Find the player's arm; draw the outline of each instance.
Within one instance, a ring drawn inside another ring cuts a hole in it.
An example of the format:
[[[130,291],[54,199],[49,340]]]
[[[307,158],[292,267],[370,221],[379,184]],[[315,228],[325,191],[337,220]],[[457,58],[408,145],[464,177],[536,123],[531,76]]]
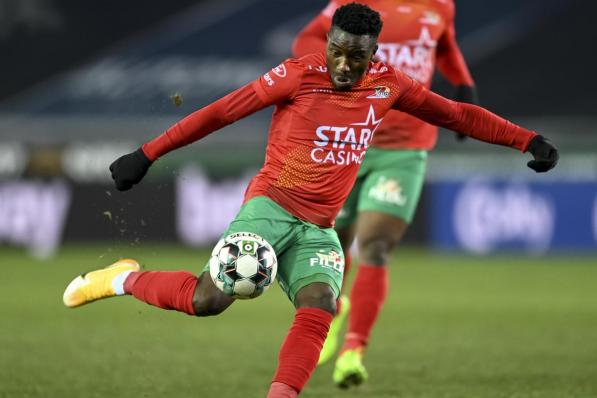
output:
[[[537,172],[546,172],[557,165],[558,157],[557,149],[544,137],[500,117],[479,106],[452,101],[430,91],[420,84],[397,71],[398,83],[403,90],[395,103],[393,108],[410,114],[428,123],[446,128],[485,142],[512,147],[524,152],[530,152],[535,159],[526,164]]]
[[[474,81],[472,77],[460,48],[456,40],[456,36],[454,24],[452,20],[442,36],[440,37],[436,53],[436,64],[439,71],[451,84],[457,88],[456,100],[460,102],[465,102],[474,104],[478,104],[478,98]]]
[[[452,85],[456,87],[455,100],[460,102],[464,102],[479,105],[478,93],[475,84],[456,39],[454,20],[452,19],[448,24],[447,28],[439,39],[436,54],[436,64],[439,71]],[[467,138],[465,135],[457,134],[456,137],[460,142]]]
[[[321,12],[318,16],[313,19],[297,36],[294,41],[292,47],[293,56],[298,58],[308,54],[325,52],[327,41],[327,34],[330,28],[332,17],[337,8],[352,1],[353,0],[331,0],[328,4]]]
[[[189,115],[169,128],[159,136],[144,144],[136,151],[119,158],[110,165],[110,170],[117,189],[123,191],[140,182],[153,162],[167,153],[201,139],[211,133],[237,121],[268,106],[293,98],[298,86],[300,68],[292,61],[288,61],[277,68],[285,68],[284,79],[277,76],[273,72],[268,72],[259,79],[246,85],[205,107]]]
[[[110,165],[110,169],[112,177],[118,190],[128,190],[142,179],[153,162],[163,155],[171,151],[194,142],[223,127],[262,109],[268,105],[260,99],[252,85],[248,84],[205,107],[189,115],[172,126],[159,136],[144,144],[135,152],[122,156]]]

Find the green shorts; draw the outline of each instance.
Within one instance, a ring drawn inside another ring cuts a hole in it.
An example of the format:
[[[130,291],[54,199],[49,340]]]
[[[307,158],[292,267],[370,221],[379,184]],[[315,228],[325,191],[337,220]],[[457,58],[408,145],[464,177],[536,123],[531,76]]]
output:
[[[365,211],[374,211],[384,213],[403,220],[408,223],[412,222],[420,196],[424,180],[426,169],[427,152],[422,150],[397,150],[391,149],[369,148],[360,169],[354,186],[336,220],[336,228],[344,228],[355,223],[358,212]]]
[[[333,228],[323,228],[295,217],[272,200],[264,196],[259,196],[251,199],[245,203],[222,237],[237,232],[251,232],[259,235],[267,241],[274,249],[278,262],[277,278],[280,285],[293,303],[297,292],[302,288],[314,282],[321,282],[329,285],[337,298],[341,289],[344,267],[344,256],[336,233]],[[210,272],[208,263],[203,272]]]

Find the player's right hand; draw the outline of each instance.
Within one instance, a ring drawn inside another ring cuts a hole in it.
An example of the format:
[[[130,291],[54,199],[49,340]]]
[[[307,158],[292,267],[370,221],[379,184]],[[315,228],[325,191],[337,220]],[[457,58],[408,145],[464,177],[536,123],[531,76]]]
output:
[[[120,191],[125,191],[130,189],[134,185],[140,182],[145,175],[152,163],[152,162],[144,153],[140,147],[137,151],[122,156],[112,163],[109,168],[116,187]]]
[[[528,162],[527,166],[538,173],[547,171],[556,166],[559,159],[558,149],[547,139],[540,135],[538,135],[533,138],[529,144],[527,151],[533,155],[534,159]]]

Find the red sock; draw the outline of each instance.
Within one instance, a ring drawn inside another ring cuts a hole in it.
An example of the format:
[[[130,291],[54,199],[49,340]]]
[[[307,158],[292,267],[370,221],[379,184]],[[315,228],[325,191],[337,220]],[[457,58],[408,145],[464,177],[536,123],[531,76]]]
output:
[[[279,382],[272,382],[270,389],[266,398],[293,398],[297,397],[298,393],[295,389],[283,383]]]
[[[290,387],[298,394],[307,382],[318,361],[321,349],[326,338],[333,316],[329,313],[319,308],[299,308],[296,313],[294,321],[280,350],[278,366],[267,398],[280,398],[293,397],[289,394],[289,390],[280,384]]]
[[[195,315],[192,301],[194,293],[198,280],[196,276],[189,272],[182,271],[174,272],[155,272],[132,272],[126,279],[124,283],[124,290],[126,294],[131,294],[136,298],[149,304],[155,306],[165,309],[172,309],[192,315]]]
[[[345,285],[348,273],[350,269],[351,254],[348,252],[344,254],[345,262],[345,266],[343,274],[342,287],[342,291],[346,291]],[[341,301],[339,297],[338,298],[336,302],[336,314],[339,314],[341,310]]]
[[[385,266],[376,266],[361,264],[358,269],[351,293],[351,303],[352,307],[349,317],[349,325],[344,344],[343,350],[366,346],[372,329],[374,324],[386,298],[388,290],[388,274]]]

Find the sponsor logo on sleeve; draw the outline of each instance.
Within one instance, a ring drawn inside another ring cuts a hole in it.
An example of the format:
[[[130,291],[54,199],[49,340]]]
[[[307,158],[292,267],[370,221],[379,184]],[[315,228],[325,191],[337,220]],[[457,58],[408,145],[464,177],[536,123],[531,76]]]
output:
[[[271,69],[271,72],[275,75],[281,78],[285,78],[287,75],[287,70],[284,64],[281,64]],[[263,74],[263,77],[268,86],[273,86],[275,83],[274,79],[271,77],[270,72]]]
[[[287,74],[287,72],[286,68],[284,64],[281,64],[271,70],[276,75],[281,78],[285,78]]]
[[[269,86],[273,86],[275,83],[269,74],[270,73],[267,73],[263,75],[264,79],[268,85]]]

